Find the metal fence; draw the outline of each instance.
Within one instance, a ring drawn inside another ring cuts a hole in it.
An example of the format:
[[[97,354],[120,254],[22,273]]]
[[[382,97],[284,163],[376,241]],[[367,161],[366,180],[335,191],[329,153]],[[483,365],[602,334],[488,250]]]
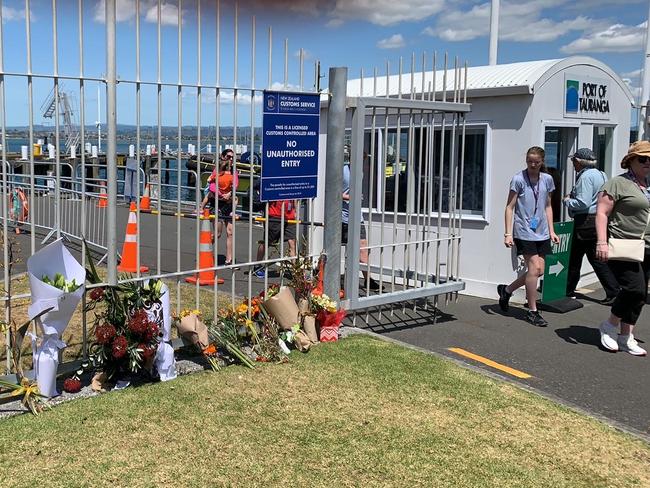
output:
[[[350,176],[349,227],[346,250],[346,308],[355,310],[435,296],[435,306],[439,295],[456,293],[465,288],[459,272],[462,219],[465,131],[465,115],[471,108],[466,102],[467,67],[462,68],[457,58],[453,69],[448,69],[447,54],[442,69],[437,73],[435,54],[432,71],[426,72],[426,60],[423,56],[421,72],[416,73],[414,56],[411,61],[411,72],[404,74],[401,60],[397,77],[380,78],[375,71],[373,76],[364,79],[363,72],[358,82],[359,97],[350,99]],[[443,89],[436,91],[437,80]],[[363,281],[359,281],[359,271],[363,273]]]
[[[163,14],[161,0],[144,14],[140,0],[134,1],[133,23],[119,29],[123,47],[118,58],[116,0],[105,0],[102,29],[88,30],[88,4],[52,1],[52,72],[33,71],[31,1],[25,0],[25,70],[5,70],[5,54],[9,46],[4,33],[0,0],[0,129],[2,133],[2,229],[5,237],[17,226],[29,231],[23,242],[23,259],[37,251],[50,237],[81,241],[78,258],[86,266],[85,241],[105,263],[105,285],[157,277],[171,285],[173,309],[200,308],[217,316],[219,307],[266,289],[271,281],[284,281],[288,276],[275,267],[293,259],[293,245],[284,233],[295,228],[295,248],[313,260],[324,249],[329,257],[325,277],[330,294],[337,297],[340,272],[342,159],[346,122],[346,84],[330,82],[330,92],[321,99],[328,112],[326,195],[319,195],[318,210],[313,200],[296,201],[296,220],[286,221],[283,208],[279,221],[280,235],[275,244],[269,237],[269,203],[259,210],[254,207],[254,189],[259,169],[253,164],[255,152],[260,152],[261,99],[264,90],[318,91],[320,74],[315,68],[313,84],[305,83],[305,55],[301,48],[296,64],[290,64],[288,39],[282,42],[281,62],[275,63],[272,27],[266,29],[266,56],[258,56],[256,18],[242,24],[237,3],[225,12],[220,1],[177,0],[175,19]],[[458,274],[462,190],[465,98],[459,67],[455,69],[454,88],[437,96],[434,88],[422,86],[422,97],[402,90],[402,63],[397,94],[390,95],[387,66],[385,97],[375,89],[370,96],[361,91],[350,100],[351,138],[350,215],[360,215],[363,206],[368,216],[368,244],[362,242],[360,220],[350,218],[346,265],[346,305],[350,310],[462,290]],[[211,168],[202,163],[209,158],[217,165],[221,147],[233,147],[232,174],[238,174],[240,183],[232,212],[220,213],[219,200],[209,221],[201,213],[206,178]],[[9,83],[26,85],[28,132],[20,157],[7,146],[7,87]],[[37,80],[49,95],[44,107],[55,122],[47,159],[38,153],[34,84]],[[130,216],[128,202],[134,202],[137,227],[136,268],[131,275],[118,276],[122,233]],[[105,154],[100,153],[102,121],[97,122],[98,147],[93,147],[94,134],[87,133],[88,107],[95,85],[105,98]],[[105,72],[99,76],[88,75],[85,65],[88,38],[105,38]],[[29,295],[8,293],[14,276],[8,266],[11,246],[4,240],[4,319],[10,322],[17,298]],[[78,74],[59,72],[59,39],[77,48]],[[9,196],[14,189],[22,189],[30,206],[28,218],[9,219]],[[132,147],[118,152],[118,120],[134,120]],[[77,28],[60,31],[57,15],[63,7],[76,9]],[[248,69],[240,66],[240,30],[246,23],[249,36]],[[198,279],[190,286],[185,280],[206,272],[217,274],[206,295]],[[86,316],[80,323],[80,355],[87,356]],[[385,283],[378,293],[366,293],[371,275]],[[209,260],[204,260],[206,249],[206,221],[214,238]],[[162,48],[163,40],[175,43],[175,60]],[[387,151],[390,134],[395,136],[397,160]],[[359,271],[365,271],[366,296],[360,296]],[[400,156],[403,133],[409,150],[403,162]],[[230,17],[232,35],[225,39],[224,19]],[[148,210],[141,205],[146,187],[152,204]],[[243,162],[237,149],[245,145],[251,157]],[[383,175],[392,166],[393,190]],[[196,72],[188,73],[184,59],[189,56]],[[362,252],[371,251],[371,261],[359,263]],[[76,105],[70,92],[79,97],[78,114],[69,112]],[[260,65],[266,69],[266,82],[259,83]],[[228,62],[223,55],[226,43],[230,47]],[[154,23],[143,30],[142,18]],[[71,123],[78,116],[78,135]],[[214,66],[209,76],[203,66]],[[175,74],[168,69],[175,62]]]
[[[206,307],[199,282],[189,286],[184,279],[213,270],[225,283],[215,280],[209,296],[213,315],[225,301],[234,305],[239,298],[258,293],[272,281],[285,279],[274,266],[290,259],[284,234],[289,226],[295,226],[297,246],[313,257],[317,252],[310,248],[315,226],[312,200],[296,202],[298,218],[290,223],[280,218],[281,234],[275,256],[268,236],[268,203],[261,211],[253,212],[253,190],[258,176],[251,161],[245,164],[236,153],[232,171],[239,174],[238,209],[212,221],[214,234],[221,226],[228,239],[215,238],[211,267],[201,264],[202,201],[207,173],[201,162],[210,155],[217,164],[220,147],[246,147],[252,156],[260,150],[261,97],[264,89],[314,91],[318,80],[306,88],[304,50],[300,49],[297,62],[290,63],[288,39],[281,40],[280,56],[274,53],[273,28],[265,29],[267,56],[259,56],[255,15],[242,22],[237,2],[226,10],[220,1],[177,0],[175,21],[164,14],[161,0],[156,1],[154,20],[139,0],[134,1],[133,24],[118,24],[115,0],[106,0],[102,27],[86,25],[95,5],[79,0],[75,3],[52,0],[50,12],[40,12],[39,22],[51,18],[52,71],[41,72],[32,64],[33,22],[31,0],[25,0],[25,70],[5,70],[6,50],[19,39],[6,39],[0,1],[0,129],[2,133],[2,230],[8,237],[16,226],[28,232],[21,242],[23,259],[36,252],[48,238],[85,239],[105,260],[106,284],[160,277],[170,284],[174,309]],[[16,83],[27,88],[27,153],[24,159],[8,147],[6,101]],[[118,276],[117,267],[130,199],[135,202],[138,227],[137,271],[129,276]],[[35,84],[44,86],[52,99],[43,104],[54,122],[49,159],[39,155]],[[137,165],[132,194],[125,195],[127,153],[118,154],[118,121],[135,118],[132,152]],[[98,134],[105,127],[105,154],[87,146],[96,136],[87,132],[94,86],[105,101],[105,124],[97,124]],[[88,46],[105,39],[105,70],[100,76],[87,74]],[[29,217],[10,220],[8,203],[13,189],[22,189],[29,203]],[[66,51],[66,57],[78,56],[78,74],[62,73],[59,66],[62,40],[77,51]],[[18,269],[11,273],[9,264],[10,245],[4,239],[4,288],[8,291]],[[73,97],[78,97],[78,134],[69,137]],[[16,295],[3,294],[5,322],[11,321]],[[76,29],[61,29],[59,16],[63,10],[77,19]],[[249,37],[245,40],[250,66],[240,64],[243,52],[240,32],[245,24]],[[147,184],[151,193],[151,211],[140,210],[141,197]],[[175,57],[162,48],[175,28]],[[86,317],[82,318],[82,355],[87,355]],[[260,68],[265,64],[267,81],[259,83]],[[196,72],[188,72],[185,57],[190,57]],[[143,118],[143,99],[155,102],[147,104],[147,119]],[[267,270],[262,280],[252,270]],[[169,66],[176,63],[176,74],[170,76]],[[118,57],[118,30],[123,45]],[[196,170],[186,167],[189,161],[196,161]],[[142,265],[151,268],[148,274],[140,273]],[[176,115],[171,131],[169,113]],[[84,250],[77,255],[86,266]],[[222,258],[231,250],[230,263]],[[226,70],[225,49],[230,53]],[[205,66],[213,67],[209,77]]]

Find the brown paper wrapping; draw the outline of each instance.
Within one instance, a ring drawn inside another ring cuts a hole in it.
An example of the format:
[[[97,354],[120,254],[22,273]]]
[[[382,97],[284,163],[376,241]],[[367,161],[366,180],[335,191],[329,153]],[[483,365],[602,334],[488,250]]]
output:
[[[281,287],[279,293],[268,299],[264,302],[264,306],[268,313],[272,315],[277,321],[282,330],[291,330],[294,324],[299,323],[299,310],[290,288],[286,287]]]
[[[294,337],[294,344],[300,352],[307,352],[310,347],[312,342],[307,335],[303,330],[299,330]]]
[[[300,313],[302,314],[306,314],[310,313],[309,303],[307,299],[301,298],[298,302],[298,308]]]
[[[182,317],[177,325],[177,328],[183,340],[189,342],[189,343],[198,347],[202,350],[208,347],[209,343],[208,331],[206,325],[201,321],[197,315],[193,314],[189,314],[188,316]]]
[[[304,315],[302,325],[304,330],[311,342],[316,343],[318,342],[318,335],[316,327],[316,317],[313,315]]]

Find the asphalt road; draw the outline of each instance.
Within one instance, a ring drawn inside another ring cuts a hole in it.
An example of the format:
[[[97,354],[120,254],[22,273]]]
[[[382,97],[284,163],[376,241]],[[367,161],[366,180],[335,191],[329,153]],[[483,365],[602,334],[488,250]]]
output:
[[[458,303],[440,304],[441,314],[434,325],[433,312],[408,310],[391,315],[384,313],[380,320],[375,313],[369,316],[367,325],[362,325],[368,315],[363,313],[358,316],[357,325],[387,336],[467,363],[536,389],[645,435],[650,435],[650,357],[635,357],[623,352],[613,353],[601,348],[598,324],[608,316],[609,308],[596,303],[594,299],[604,296],[601,289],[585,296],[583,308],[565,314],[543,313],[550,325],[546,328],[538,328],[524,321],[525,308],[514,303],[507,314],[502,313],[495,300],[490,300],[461,296]],[[527,379],[522,379],[451,351],[450,348],[459,348],[532,376]],[[644,348],[650,347],[650,306],[646,306],[638,323],[636,338]]]

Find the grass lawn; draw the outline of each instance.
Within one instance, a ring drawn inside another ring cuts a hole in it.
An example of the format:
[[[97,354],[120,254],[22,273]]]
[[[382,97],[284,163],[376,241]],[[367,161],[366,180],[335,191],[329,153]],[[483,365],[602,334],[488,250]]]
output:
[[[365,336],[356,336],[334,343],[318,345],[305,355],[292,354],[290,364],[261,366],[254,371],[232,366],[218,373],[210,372],[64,404],[38,417],[25,415],[0,422],[0,478],[5,486],[104,486],[119,487],[164,486],[332,486],[587,487],[650,486],[650,446],[538,397],[431,356]]]

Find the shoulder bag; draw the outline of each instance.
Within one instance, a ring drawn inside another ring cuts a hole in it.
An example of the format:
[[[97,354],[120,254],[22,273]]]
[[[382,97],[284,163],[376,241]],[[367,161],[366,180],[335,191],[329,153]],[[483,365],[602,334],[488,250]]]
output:
[[[650,211],[649,209],[645,228],[639,239],[634,239],[608,238],[608,259],[611,260],[635,262],[643,262],[645,254],[645,231],[650,220]]]

